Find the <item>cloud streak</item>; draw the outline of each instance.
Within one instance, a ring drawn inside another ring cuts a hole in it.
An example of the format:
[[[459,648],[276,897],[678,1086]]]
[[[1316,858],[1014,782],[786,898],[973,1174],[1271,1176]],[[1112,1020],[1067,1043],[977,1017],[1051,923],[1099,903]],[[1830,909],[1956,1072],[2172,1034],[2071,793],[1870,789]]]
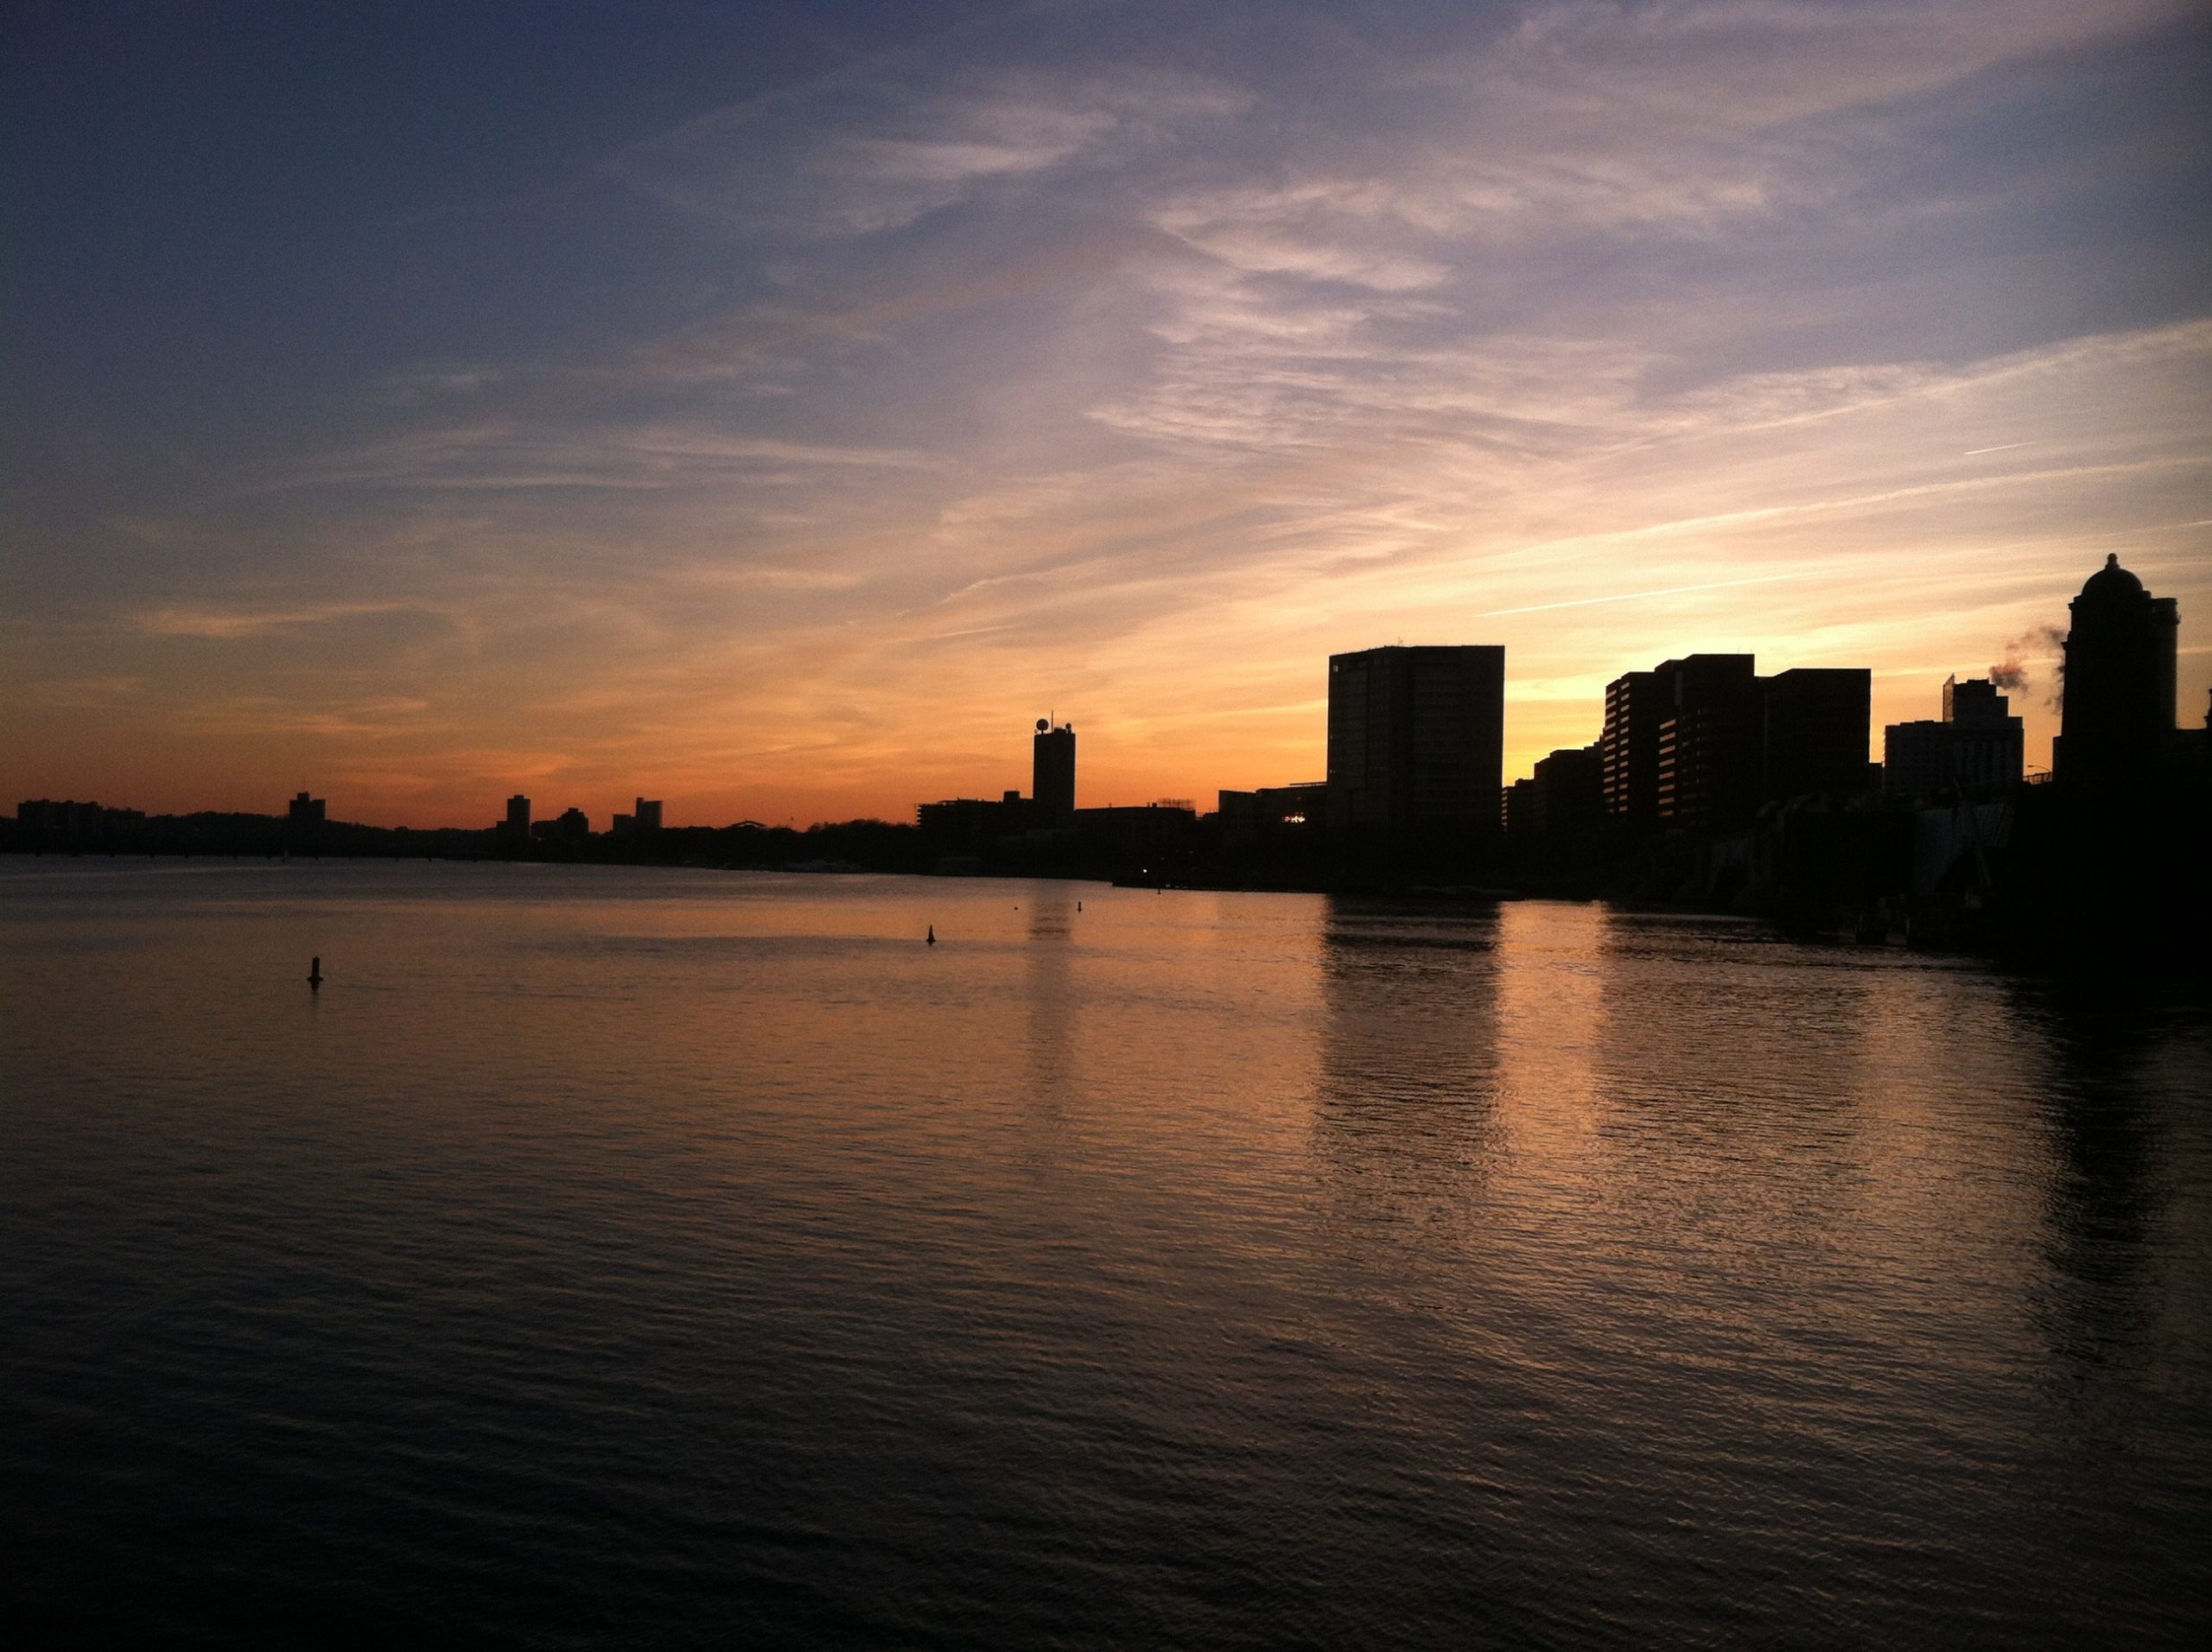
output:
[[[1243,113],[1251,99],[1234,87],[1188,73],[1130,69],[1075,73],[1038,70],[963,78],[949,86],[921,91],[889,74],[846,77],[782,98],[755,100],[714,111],[620,151],[605,163],[608,174],[671,207],[743,231],[810,240],[865,236],[903,228],[930,213],[978,196],[1169,142],[1186,125]]]

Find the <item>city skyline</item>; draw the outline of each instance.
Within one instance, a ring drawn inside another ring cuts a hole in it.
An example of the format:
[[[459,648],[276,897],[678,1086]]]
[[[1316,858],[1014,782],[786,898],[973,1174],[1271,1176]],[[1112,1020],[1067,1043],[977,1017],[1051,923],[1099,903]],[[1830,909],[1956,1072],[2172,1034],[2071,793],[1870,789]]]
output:
[[[1598,735],[1609,680],[1674,657],[1751,653],[1764,670],[1868,668],[1871,731],[1934,716],[1941,683],[2005,667],[2031,766],[2047,767],[2065,605],[2108,553],[2180,606],[2179,717],[2196,722],[2212,678],[2207,302],[2200,8],[2131,4],[1389,8],[1351,30],[1325,13],[975,7],[936,28],[885,8],[639,13],[612,36],[578,10],[199,19],[148,10],[26,11],[4,57],[9,204],[12,403],[3,422],[0,792],[104,797],[151,811],[270,808],[305,784],[353,820],[423,826],[490,818],[510,793],[606,818],[647,791],[677,820],[908,818],[915,801],[1020,785],[1022,721],[1052,710],[1082,729],[1085,804],[1288,784],[1322,772],[1329,655],[1395,644],[1506,646],[1504,779]]]
[[[1746,729],[1722,739],[1727,747],[1750,740],[1750,753],[1781,740],[1781,771],[1793,777],[1774,791],[1774,774],[1767,774],[1767,798],[1872,794],[1910,797],[1972,774],[1974,785],[2016,785],[2025,778],[2055,778],[2056,768],[2026,765],[2022,755],[2022,719],[1999,689],[2009,680],[2001,667],[1983,677],[1948,677],[1938,685],[1940,719],[1904,719],[1884,726],[1872,710],[1868,670],[1841,665],[1791,665],[1757,676],[1757,656],[1688,652],[1646,668],[1627,668],[1608,682],[1597,728],[1587,740],[1573,740],[1533,759],[1525,776],[1510,776],[1495,761],[1501,744],[1481,730],[1503,727],[1510,703],[1505,644],[1387,644],[1327,658],[1331,697],[1323,701],[1325,766],[1337,782],[1265,781],[1258,790],[1337,792],[1331,829],[1382,825],[1388,815],[1394,832],[1414,826],[1410,793],[1388,810],[1351,803],[1364,786],[1405,787],[1418,767],[1443,763],[1424,786],[1442,783],[1455,798],[1434,820],[1491,830],[1489,810],[1465,805],[1470,796],[1492,796],[1504,810],[1504,795],[1560,759],[1585,756],[1592,763],[1590,784],[1604,795],[1604,813],[1644,825],[1662,820],[1694,827],[1737,817],[1751,798],[1741,798],[1707,821],[1705,807],[1672,798],[1672,728],[1662,721],[1681,711],[1695,728],[1726,702],[1751,696],[1736,712],[1751,717]],[[2069,628],[2049,628],[2049,642],[2065,658],[2082,637],[2082,600],[2098,590],[2128,590],[2145,612],[2164,616],[2155,645],[2099,635],[2107,621],[2093,609],[2091,644],[2099,647],[2099,673],[2133,681],[2151,699],[2131,704],[2120,721],[2148,715],[2148,727],[2123,740],[2149,741],[2119,759],[2119,772],[2150,762],[2160,735],[2212,727],[2212,705],[2200,721],[2173,699],[2180,601],[2153,596],[2111,554],[2071,605]],[[1041,820],[1065,828],[1082,797],[1075,755],[1075,723],[1039,715],[1031,735],[1031,788],[1026,797],[1019,787],[972,787],[979,795],[922,798],[887,816],[857,816],[850,821],[809,821],[785,825],[856,825],[863,821],[901,821],[914,811],[968,807],[1042,804]],[[2008,730],[2009,760],[1968,760],[1968,770],[1948,771],[1948,761],[1912,747],[1900,757],[1897,735],[1928,740],[1922,730],[1963,733],[1988,726],[1988,718]],[[1347,670],[1357,670],[1361,684],[1370,664],[1394,664],[1394,670],[1446,670],[1452,685],[1417,691],[1410,676],[1376,702],[1372,728],[1365,684],[1353,699],[1344,699]],[[659,828],[664,803],[637,796],[631,812],[606,811],[609,830],[619,836],[643,822]],[[505,830],[522,843],[531,839],[531,807],[540,800],[518,791],[505,797]],[[302,790],[289,801],[291,821],[322,821],[327,801]],[[1190,802],[1153,798],[1090,798],[1085,811],[1107,811],[1169,803],[1190,810]],[[1443,725],[1415,735],[1415,700],[1433,715],[1440,692],[1451,704]],[[1707,702],[1708,689],[1683,695],[1675,679],[1720,687],[1724,700]],[[1392,759],[1366,753],[1370,737],[1406,747]],[[1415,747],[1446,732],[1447,746],[1415,757]],[[1207,786],[1200,794],[1249,793],[1249,787]],[[199,805],[168,814],[219,813],[225,808]],[[563,814],[579,822],[592,812],[569,804]],[[439,821],[435,829],[467,829],[464,822]],[[2111,720],[2100,687],[2098,723]],[[1955,695],[1970,708],[1953,721]],[[1762,770],[1777,766],[1777,752],[1767,750]],[[1469,788],[1478,769],[1491,783]],[[1370,778],[1358,778],[1371,763],[1377,766]],[[2099,729],[2097,747],[2113,737]],[[735,825],[768,825],[748,818]],[[722,825],[697,820],[687,825]]]

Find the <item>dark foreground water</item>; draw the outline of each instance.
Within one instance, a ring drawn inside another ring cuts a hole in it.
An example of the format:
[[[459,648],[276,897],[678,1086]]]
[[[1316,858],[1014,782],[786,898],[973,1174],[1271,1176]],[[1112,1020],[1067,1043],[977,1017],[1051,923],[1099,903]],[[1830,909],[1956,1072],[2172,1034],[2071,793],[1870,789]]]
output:
[[[2199,996],[2036,986],[1965,963],[1785,944],[1748,927],[1541,904],[1446,912],[1291,896],[1159,895],[1079,886],[502,867],[0,862],[0,1280],[7,1621],[16,1644],[365,1637],[546,1645],[1231,1646],[2187,1644],[2212,1613],[2212,1022]]]

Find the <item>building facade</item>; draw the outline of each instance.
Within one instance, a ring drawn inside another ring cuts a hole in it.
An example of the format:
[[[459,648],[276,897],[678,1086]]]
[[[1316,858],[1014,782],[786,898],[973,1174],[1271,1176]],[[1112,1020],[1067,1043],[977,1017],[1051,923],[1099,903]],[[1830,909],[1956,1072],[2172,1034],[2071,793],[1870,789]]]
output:
[[[1496,832],[1502,778],[1505,652],[1502,645],[1393,646],[1330,657],[1326,792],[1331,829],[1381,839],[1459,840]]]
[[[1871,670],[1865,668],[1797,668],[1764,679],[1764,794],[1768,799],[1853,796],[1870,790]]]
[[[1596,748],[1603,810],[1608,818],[1633,824],[1701,829],[1741,823],[1769,799],[1859,794],[1870,789],[1871,670],[1864,668],[1799,668],[1760,679],[1751,654],[1694,654],[1616,678],[1607,688],[1604,730]]]
[[[1039,721],[1033,741],[1033,797],[1044,825],[1053,830],[1071,828],[1076,808],[1076,737],[1071,724],[1054,726],[1049,719]]]
[[[1631,671],[1607,685],[1605,719],[1599,743],[1603,806],[1608,816],[1641,826],[1657,819],[1659,735],[1666,710],[1667,691],[1658,671]]]
[[[1661,665],[1662,715],[1658,737],[1657,812],[1661,820],[1677,826],[1697,829],[1749,818],[1762,798],[1764,772],[1762,695],[1751,654],[1700,654]]]

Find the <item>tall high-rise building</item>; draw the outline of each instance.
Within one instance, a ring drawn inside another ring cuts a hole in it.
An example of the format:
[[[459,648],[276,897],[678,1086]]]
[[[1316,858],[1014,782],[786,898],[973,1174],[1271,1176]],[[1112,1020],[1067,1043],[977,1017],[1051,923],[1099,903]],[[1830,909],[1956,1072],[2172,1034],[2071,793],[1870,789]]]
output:
[[[1057,830],[1072,828],[1076,805],[1076,736],[1071,723],[1056,726],[1046,719],[1038,721],[1033,741],[1033,776],[1032,796],[1042,824]]]
[[[1865,668],[1796,668],[1764,679],[1764,793],[1767,798],[1782,799],[1819,795],[1842,797],[1865,792],[1870,785],[1871,670]]]
[[[2155,771],[2175,721],[2178,614],[2177,600],[2152,598],[2137,577],[2109,555],[2105,567],[2091,576],[2069,606],[2072,622],[2065,642],[2062,731],[2053,746],[2055,778],[2064,783],[2099,784],[2139,777]]]
[[[1452,840],[1497,831],[1503,760],[1504,651],[1503,645],[1393,645],[1330,657],[1326,793],[1332,828],[1382,836]]]
[[[1598,747],[1605,814],[1611,818],[1643,824],[1662,821],[1679,827],[1711,827],[1746,820],[1765,799],[1814,795],[1849,795],[1868,790],[1871,671],[1863,668],[1798,668],[1759,679],[1751,654],[1694,654],[1624,675],[1607,686],[1605,726]]]
[[[1942,694],[1942,720],[1905,722],[1885,728],[1883,789],[1891,797],[1910,797],[2003,791],[2020,783],[2024,767],[2024,730],[2021,718],[2009,715],[2009,701],[1989,679],[1946,679]]]
[[[505,806],[505,824],[509,831],[527,836],[530,830],[531,821],[531,799],[524,794],[514,794],[507,799]]]
[[[327,811],[326,800],[314,797],[303,789],[289,800],[288,806],[288,819],[292,825],[320,825],[325,822]]]
[[[1763,789],[1763,702],[1753,656],[1746,654],[1700,654],[1663,663],[1656,673],[1662,682],[1662,713],[1658,741],[1657,811],[1660,818],[1684,827],[1706,826],[1747,818],[1757,808]]]
[[[1607,686],[1603,729],[1599,741],[1603,802],[1607,816],[1645,825],[1657,817],[1659,734],[1669,702],[1669,688],[1657,671],[1630,671]]]

